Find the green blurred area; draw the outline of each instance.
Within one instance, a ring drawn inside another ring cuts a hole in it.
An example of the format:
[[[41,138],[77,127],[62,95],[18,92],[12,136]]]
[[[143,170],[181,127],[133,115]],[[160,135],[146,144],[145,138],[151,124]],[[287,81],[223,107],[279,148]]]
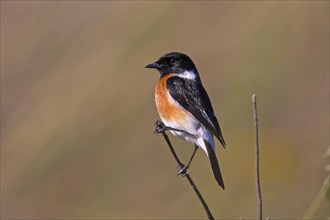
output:
[[[228,148],[224,151],[219,144],[217,151],[227,190],[222,191],[215,182],[206,156],[202,151],[198,152],[189,171],[216,218],[254,218],[258,215],[254,179],[254,138],[251,97],[253,93],[257,94],[259,111],[261,180],[264,205],[264,216],[281,219],[302,218],[322,185],[327,173],[324,168],[328,162],[321,157],[329,144],[329,1],[221,1],[217,2],[131,1],[1,1],[1,218],[44,218],[109,218],[113,219],[130,218],[150,219],[205,218],[204,210],[185,179],[176,176],[176,165],[162,137],[153,134],[154,121],[158,119],[153,95],[158,73],[143,67],[168,51],[179,51],[186,53],[194,60],[217,113]],[[174,146],[185,162],[193,150],[192,145],[171,136]],[[330,204],[324,200],[313,215],[314,219],[327,219]]]

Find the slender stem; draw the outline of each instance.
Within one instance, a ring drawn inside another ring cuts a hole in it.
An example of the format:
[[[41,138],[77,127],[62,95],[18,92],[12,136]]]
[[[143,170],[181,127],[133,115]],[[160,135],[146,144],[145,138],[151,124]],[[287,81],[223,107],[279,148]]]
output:
[[[330,181],[330,176],[328,176],[323,185],[313,200],[311,204],[307,210],[303,218],[304,220],[308,219],[312,219],[313,216],[317,210],[321,203],[325,197],[325,193],[327,186],[327,185]]]
[[[214,218],[210,210],[209,209],[207,204],[203,198],[197,187],[190,176],[189,173],[186,176],[186,177],[188,180],[190,184],[193,188],[195,192],[200,200],[204,208],[206,213],[209,220],[214,220]]]
[[[259,143],[258,138],[259,140],[258,127],[258,123],[257,104],[256,96],[254,93],[252,96],[253,111],[254,117],[255,136],[255,180],[257,193],[258,211],[259,216],[259,220],[262,220],[262,199],[260,183],[259,168]]]
[[[189,174],[188,172],[185,176],[194,190],[203,206],[209,220],[214,220],[214,218],[210,210],[209,209],[207,204],[203,198],[197,187],[192,179]],[[182,166],[183,164],[178,157],[171,143],[167,134],[166,134],[165,131],[161,132],[170,149],[173,156],[179,166]]]

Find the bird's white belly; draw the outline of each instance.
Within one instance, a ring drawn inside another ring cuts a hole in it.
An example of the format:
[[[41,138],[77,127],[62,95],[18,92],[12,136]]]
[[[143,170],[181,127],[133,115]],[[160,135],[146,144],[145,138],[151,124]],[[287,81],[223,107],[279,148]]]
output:
[[[170,130],[170,132],[174,135],[184,139],[190,142],[195,144],[196,142],[196,137],[197,139],[199,135],[198,132],[197,127],[200,127],[200,123],[193,118],[193,117],[188,116],[188,118],[185,123],[176,123],[176,121],[163,119],[162,120],[166,126],[177,129],[185,131],[185,132],[176,131]]]
[[[211,132],[201,124],[194,118],[187,120],[187,123],[176,123],[173,121],[162,120],[165,125],[169,127],[182,130],[187,132],[182,132],[170,130],[170,132],[174,135],[179,137],[189,142],[198,146],[204,150],[207,155],[208,155],[208,151],[204,141],[207,141],[212,147],[214,151],[215,149],[215,145],[213,136]],[[188,132],[189,134],[185,133]]]

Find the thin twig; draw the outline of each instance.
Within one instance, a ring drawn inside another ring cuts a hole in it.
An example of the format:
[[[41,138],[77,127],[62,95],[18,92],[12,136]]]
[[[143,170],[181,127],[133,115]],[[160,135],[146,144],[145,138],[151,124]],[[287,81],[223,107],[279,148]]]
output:
[[[168,145],[174,158],[179,166],[182,166],[183,164],[178,157],[169,139],[168,135],[164,132],[162,132],[162,134]]]
[[[258,208],[259,220],[262,220],[262,199],[260,183],[259,168],[259,143],[258,138],[259,140],[258,127],[258,123],[257,104],[256,96],[254,93],[252,96],[253,111],[254,117],[255,136],[255,179],[257,194]]]
[[[189,174],[188,172],[185,176],[194,190],[203,206],[209,220],[214,220],[214,218],[210,210],[209,209],[207,204],[203,198],[197,187],[192,179]],[[178,157],[170,141],[168,136],[165,131],[163,131],[161,132],[170,149],[173,156],[179,166],[182,166],[183,164]]]
[[[194,190],[203,206],[209,220],[214,220],[214,218],[210,210],[209,209],[207,204],[203,198],[197,187],[190,176],[188,172],[186,176],[185,176]]]

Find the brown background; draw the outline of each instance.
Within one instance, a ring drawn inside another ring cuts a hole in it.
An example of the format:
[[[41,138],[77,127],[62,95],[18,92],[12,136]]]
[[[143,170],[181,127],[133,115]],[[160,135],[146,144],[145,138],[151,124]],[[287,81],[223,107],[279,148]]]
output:
[[[254,151],[251,94],[257,93],[260,121],[261,177],[264,200],[264,215],[282,219],[302,218],[319,190],[327,174],[324,169],[328,161],[322,157],[329,144],[329,1],[227,1],[211,2],[95,1],[1,1],[1,218],[92,218],[143,218],[189,218],[205,218],[204,211],[185,179],[176,176],[175,163],[162,137],[153,135],[154,121],[158,118],[155,107],[153,93],[159,74],[143,67],[168,51],[186,52],[195,62],[218,115],[227,145],[226,151],[219,146],[217,150],[227,190],[223,191],[215,184],[206,155],[199,151],[189,170],[216,218],[256,218],[256,198],[254,182]],[[183,141],[171,138],[183,161],[189,158],[193,147]],[[325,219],[328,215],[328,205],[324,200],[312,217]]]

